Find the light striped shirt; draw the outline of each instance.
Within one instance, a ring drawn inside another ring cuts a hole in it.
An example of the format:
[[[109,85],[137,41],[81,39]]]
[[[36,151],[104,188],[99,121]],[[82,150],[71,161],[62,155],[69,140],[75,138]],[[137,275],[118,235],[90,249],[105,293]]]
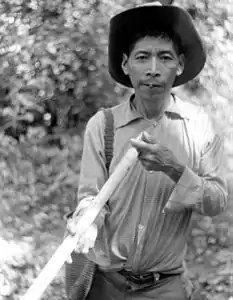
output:
[[[205,215],[214,216],[224,211],[227,199],[227,191],[223,165],[223,146],[221,136],[216,133],[208,116],[200,107],[182,101],[176,96],[165,112],[163,117],[156,123],[146,119],[137,111],[133,104],[133,96],[131,99],[112,108],[114,119],[115,134],[113,158],[110,167],[110,175],[130,147],[130,139],[137,137],[143,130],[148,130],[151,136],[168,148],[172,150],[180,162],[185,166],[185,170],[177,184],[162,172],[148,173],[138,161],[134,164],[122,181],[98,217],[99,227],[99,234],[94,248],[86,256],[105,270],[117,270],[123,268],[136,272],[162,271],[167,272],[182,265],[186,252],[186,235],[193,210]],[[78,195],[79,203],[78,210],[87,207],[104,184],[108,177],[104,152],[104,128],[105,124],[103,112],[99,111],[87,123],[85,134]],[[188,205],[180,212],[161,213],[168,200],[177,201],[181,200]],[[195,200],[195,207],[190,205]]]

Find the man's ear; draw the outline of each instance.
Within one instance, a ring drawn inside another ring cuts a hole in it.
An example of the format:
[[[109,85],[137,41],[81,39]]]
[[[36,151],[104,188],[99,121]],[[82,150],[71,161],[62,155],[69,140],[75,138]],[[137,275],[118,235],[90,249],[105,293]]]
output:
[[[128,56],[125,54],[123,54],[121,68],[122,66],[122,69],[125,75],[126,75],[130,74],[128,72]]]
[[[183,73],[184,69],[185,61],[185,57],[182,53],[180,56],[179,54],[179,64],[177,70],[177,76],[179,76]]]

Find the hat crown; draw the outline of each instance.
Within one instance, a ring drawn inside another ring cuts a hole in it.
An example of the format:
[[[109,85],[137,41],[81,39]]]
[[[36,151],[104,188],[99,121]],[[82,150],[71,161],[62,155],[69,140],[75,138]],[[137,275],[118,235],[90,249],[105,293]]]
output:
[[[154,2],[145,3],[145,4],[138,5],[138,7],[151,6],[162,6],[162,3],[158,1],[154,1]]]

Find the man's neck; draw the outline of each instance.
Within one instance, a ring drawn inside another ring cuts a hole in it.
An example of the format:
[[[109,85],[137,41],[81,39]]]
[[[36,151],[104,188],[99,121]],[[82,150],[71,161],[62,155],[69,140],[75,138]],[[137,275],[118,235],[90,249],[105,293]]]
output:
[[[144,99],[142,99],[135,94],[134,102],[134,106],[135,104],[137,110],[147,119],[155,119],[155,120],[161,117],[166,109],[169,105],[171,100],[171,96],[170,94],[162,98],[158,98],[153,100],[147,101]]]

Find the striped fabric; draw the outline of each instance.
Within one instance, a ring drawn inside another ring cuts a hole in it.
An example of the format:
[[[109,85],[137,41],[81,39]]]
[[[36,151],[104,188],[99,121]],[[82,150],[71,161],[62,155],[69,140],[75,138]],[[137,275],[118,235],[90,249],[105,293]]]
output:
[[[66,291],[68,296],[68,300],[85,300],[90,290],[93,279],[95,273],[96,265],[92,261],[88,260],[81,254],[73,253],[72,256],[73,261],[72,264],[66,264]]]

